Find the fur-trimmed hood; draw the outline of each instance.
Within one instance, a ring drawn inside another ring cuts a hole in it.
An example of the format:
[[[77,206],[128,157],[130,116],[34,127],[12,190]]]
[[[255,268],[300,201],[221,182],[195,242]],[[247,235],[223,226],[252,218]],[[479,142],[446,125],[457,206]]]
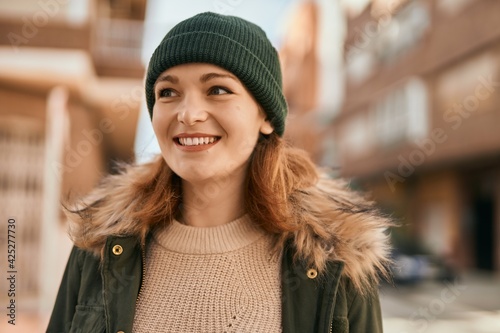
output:
[[[375,208],[373,202],[368,201],[358,194],[348,189],[347,184],[341,180],[332,180],[325,176],[320,178],[315,186],[297,191],[290,198],[300,205],[294,209],[293,215],[298,229],[292,232],[285,232],[276,236],[276,250],[282,250],[286,243],[291,241],[296,251],[296,258],[316,267],[321,272],[327,261],[335,260],[344,262],[344,275],[350,278],[354,285],[361,291],[377,282],[381,274],[387,276],[390,246],[388,240],[387,230],[392,224],[390,220],[379,213]],[[151,165],[128,166],[122,174],[110,176],[84,200],[85,205],[94,209],[90,217],[83,208],[76,213],[69,211],[68,215],[69,225],[69,233],[76,246],[91,251],[97,255],[101,255],[107,237],[113,235],[135,235],[143,241],[149,230],[136,221],[127,217],[128,212],[138,203],[131,187],[137,177],[151,172]]]

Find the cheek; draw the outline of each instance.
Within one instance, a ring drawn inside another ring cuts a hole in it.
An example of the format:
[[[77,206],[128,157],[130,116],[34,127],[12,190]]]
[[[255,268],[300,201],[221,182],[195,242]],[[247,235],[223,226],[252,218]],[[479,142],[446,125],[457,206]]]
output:
[[[237,158],[241,158],[245,159],[249,157],[255,148],[258,137],[258,128],[254,126],[248,126],[252,123],[247,122],[244,126],[238,126],[234,131],[232,136],[233,140],[231,140],[232,148],[232,152]]]
[[[172,119],[171,115],[169,118],[168,114],[159,110],[154,110],[153,112],[153,116],[152,123],[153,129],[158,139],[158,140],[162,140],[165,136],[167,133],[169,127],[172,123]]]

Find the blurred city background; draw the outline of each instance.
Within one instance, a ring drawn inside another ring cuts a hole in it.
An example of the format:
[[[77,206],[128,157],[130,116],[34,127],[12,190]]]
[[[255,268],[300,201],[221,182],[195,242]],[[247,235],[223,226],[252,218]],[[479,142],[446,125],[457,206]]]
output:
[[[71,246],[59,202],[86,194],[104,175],[114,172],[117,162],[143,162],[158,152],[143,98],[143,78],[148,59],[163,36],[174,24],[199,12],[211,11],[244,17],[262,26],[280,53],[284,77],[284,88],[290,111],[287,123],[287,140],[307,150],[318,164],[327,167],[332,176],[348,178],[354,189],[368,190],[384,212],[396,219],[400,226],[391,230],[394,252],[394,284],[384,284],[381,289],[385,331],[390,333],[437,332],[500,332],[500,22],[500,0],[285,0],[0,0],[0,309],[0,332],[44,332]],[[8,325],[7,234],[9,219],[16,219],[16,326]]]

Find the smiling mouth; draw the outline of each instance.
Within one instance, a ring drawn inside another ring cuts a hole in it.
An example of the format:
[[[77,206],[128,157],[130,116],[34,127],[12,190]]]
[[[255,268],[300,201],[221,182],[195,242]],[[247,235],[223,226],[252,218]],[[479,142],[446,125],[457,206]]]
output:
[[[208,145],[216,143],[221,138],[216,136],[212,136],[210,137],[178,137],[174,138],[174,141],[178,144],[182,146],[195,146]]]

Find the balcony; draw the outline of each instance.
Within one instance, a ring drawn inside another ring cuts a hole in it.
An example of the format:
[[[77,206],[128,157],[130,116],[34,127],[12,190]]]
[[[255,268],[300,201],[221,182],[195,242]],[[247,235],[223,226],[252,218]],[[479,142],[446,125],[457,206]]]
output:
[[[100,76],[113,76],[142,78],[144,72],[144,67],[141,60],[142,41],[143,35],[144,25],[143,21],[122,19],[117,19],[99,18],[93,26],[92,43],[92,47],[91,51],[97,74]]]

